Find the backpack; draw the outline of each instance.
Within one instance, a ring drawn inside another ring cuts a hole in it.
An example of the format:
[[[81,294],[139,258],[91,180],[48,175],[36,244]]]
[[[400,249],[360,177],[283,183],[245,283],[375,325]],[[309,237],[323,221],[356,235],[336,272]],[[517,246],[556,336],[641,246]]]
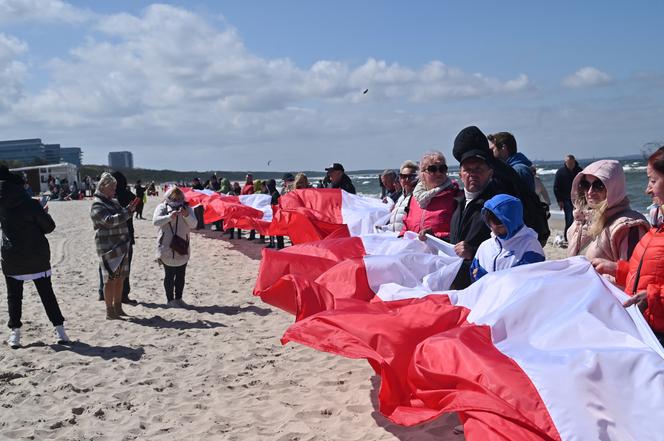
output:
[[[538,195],[523,184],[520,177],[512,167],[499,160],[493,160],[490,164],[494,170],[493,179],[498,189],[498,193],[505,193],[519,198],[523,205],[524,223],[538,233],[538,240],[544,248],[550,235],[550,231],[548,223],[548,206],[540,200]]]

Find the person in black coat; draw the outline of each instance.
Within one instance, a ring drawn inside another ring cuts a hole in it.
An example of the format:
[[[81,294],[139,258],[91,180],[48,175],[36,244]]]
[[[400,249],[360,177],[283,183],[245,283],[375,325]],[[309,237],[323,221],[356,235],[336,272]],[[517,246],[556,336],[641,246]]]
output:
[[[472,261],[480,244],[491,236],[491,231],[482,218],[481,211],[486,201],[497,194],[497,184],[492,180],[494,171],[490,165],[489,156],[484,152],[477,150],[471,150],[460,156],[460,177],[464,185],[464,192],[457,199],[457,205],[451,219],[449,240],[455,247],[455,251],[459,257],[464,259],[460,269],[452,285],[452,289],[462,289],[467,287],[471,284],[470,271]]]
[[[574,221],[573,214],[574,209],[571,197],[572,185],[574,179],[582,170],[574,156],[570,154],[566,156],[563,167],[559,168],[555,174],[554,185],[554,194],[560,209],[564,211],[565,220],[564,237],[567,242],[567,231]]]
[[[49,319],[56,329],[58,343],[63,344],[69,341],[64,329],[64,320],[52,287],[49,244],[45,235],[55,230],[55,222],[38,201],[31,198],[25,192],[21,178],[10,173],[6,167],[1,167],[0,172],[0,225],[2,229],[2,245],[0,251],[0,259],[6,283],[9,319],[8,326],[11,330],[8,343],[12,348],[20,348],[20,336],[22,312],[23,284],[27,279],[33,281]]]
[[[141,180],[137,180],[134,188],[136,195],[139,201],[136,207],[136,216],[135,214],[136,219],[145,219],[143,216],[144,203],[143,202],[146,191],[146,187],[142,186]]]
[[[122,207],[128,207],[130,204],[136,197],[129,189],[126,178],[123,173],[117,171],[110,174],[117,180],[116,198]],[[122,304],[136,305],[139,303],[135,300],[130,298],[129,295],[131,288],[128,275],[124,280],[122,298]],[[130,244],[128,256],[128,264],[131,269],[131,265],[133,254],[133,247],[135,244],[135,235],[132,217],[127,222],[130,238]],[[104,301],[104,286],[102,270],[100,266],[99,271],[100,284],[98,292],[100,301]]]
[[[327,176],[329,176],[330,184],[330,188],[338,188],[342,189],[351,194],[356,194],[356,190],[351,180],[345,173],[344,167],[339,163],[333,163],[331,166],[326,168]]]

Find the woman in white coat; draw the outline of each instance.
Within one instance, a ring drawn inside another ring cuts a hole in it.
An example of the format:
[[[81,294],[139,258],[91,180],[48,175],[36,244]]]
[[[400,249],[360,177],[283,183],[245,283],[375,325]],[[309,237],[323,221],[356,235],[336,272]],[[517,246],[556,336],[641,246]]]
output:
[[[157,257],[159,261],[165,268],[164,286],[167,300],[169,306],[181,307],[185,306],[182,297],[185,281],[186,266],[190,256],[189,237],[189,232],[197,226],[197,220],[192,208],[186,204],[183,192],[178,187],[173,187],[165,195],[165,200],[156,207],[153,217],[153,224],[160,228],[157,240]]]

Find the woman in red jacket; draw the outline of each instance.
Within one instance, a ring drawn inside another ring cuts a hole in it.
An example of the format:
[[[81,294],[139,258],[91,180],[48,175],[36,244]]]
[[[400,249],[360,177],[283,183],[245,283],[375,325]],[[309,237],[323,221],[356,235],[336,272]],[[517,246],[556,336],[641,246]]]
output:
[[[444,155],[440,151],[425,153],[420,162],[420,180],[413,191],[407,213],[403,217],[404,226],[401,233],[408,231],[419,233],[421,238],[426,234],[432,234],[440,238],[448,238],[450,229],[450,221],[455,208],[455,198],[459,192],[458,184],[447,176],[447,167]]]
[[[664,199],[664,145],[649,157],[647,167],[648,182],[646,191],[653,199],[655,210],[651,220],[653,227],[638,243],[629,261],[621,260],[614,262],[604,259],[593,259],[592,264],[598,272],[615,276],[617,284],[624,288],[625,292],[633,296],[623,305],[627,307],[636,304],[643,313],[647,321],[660,341],[664,343],[664,226],[659,215],[661,203]]]

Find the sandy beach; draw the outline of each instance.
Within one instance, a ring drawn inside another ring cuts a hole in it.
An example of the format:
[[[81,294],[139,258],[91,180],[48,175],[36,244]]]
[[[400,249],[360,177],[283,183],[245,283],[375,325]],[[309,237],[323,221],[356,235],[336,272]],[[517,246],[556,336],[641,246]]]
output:
[[[54,286],[73,345],[56,345],[53,331],[33,286],[26,283],[23,310],[23,348],[13,351],[6,345],[0,346],[0,439],[107,440],[173,440],[186,439],[239,440],[463,440],[451,430],[458,422],[456,415],[447,415],[430,423],[412,428],[399,427],[380,415],[376,406],[379,381],[365,360],[351,360],[321,353],[300,345],[281,346],[280,337],[294,318],[252,296],[262,245],[244,240],[230,240],[213,231],[192,234],[192,257],[188,266],[184,299],[190,306],[185,309],[166,308],[162,284],[162,271],[154,259],[156,230],[148,220],[135,220],[136,240],[131,280],[131,295],[140,305],[125,307],[131,317],[124,321],[105,321],[104,303],[97,300],[98,276],[92,226],[88,215],[91,201],[49,202],[57,228],[49,237]],[[6,340],[6,286],[1,284],[0,316],[3,325],[2,340]],[[545,250],[549,259],[565,257],[565,251],[548,245]],[[159,199],[151,198],[144,212],[149,219]],[[561,221],[552,221],[552,237],[561,230]]]

